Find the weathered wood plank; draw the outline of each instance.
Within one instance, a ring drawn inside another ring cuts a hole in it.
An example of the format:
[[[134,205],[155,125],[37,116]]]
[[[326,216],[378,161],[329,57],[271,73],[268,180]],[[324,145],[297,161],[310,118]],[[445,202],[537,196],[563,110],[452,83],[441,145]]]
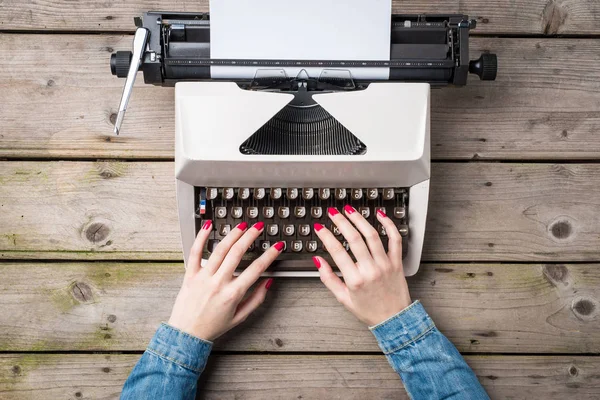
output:
[[[597,265],[425,264],[415,277],[408,279],[412,297],[421,300],[441,331],[463,352],[536,353],[600,353],[600,270]],[[182,264],[124,263],[0,263],[0,351],[46,351],[143,350],[161,321],[167,321],[183,275]],[[216,343],[219,350],[245,351],[380,352],[370,332],[338,303],[318,279],[278,279],[261,309],[244,324]]]
[[[124,81],[110,75],[108,64],[110,51],[130,48],[132,36],[79,35],[0,35],[0,50],[5,56],[0,61],[0,88],[4,95],[0,115],[0,157],[99,158],[156,158],[171,159],[173,155],[173,89],[148,86],[139,79],[131,101],[121,136],[112,135],[112,124]],[[498,53],[500,65],[498,80],[494,82],[480,82],[473,79],[465,88],[446,88],[432,91],[432,154],[435,159],[598,159],[600,155],[600,101],[600,41],[580,39],[518,39],[474,38],[471,51],[474,55],[487,50]],[[56,57],[55,54],[69,54],[69,57]]]
[[[459,1],[453,0],[443,0],[432,2],[420,0],[405,3],[400,0],[392,0],[392,8],[395,13],[415,14],[464,13],[476,18],[479,23],[475,33],[524,34],[599,34],[600,7],[595,0],[565,0],[559,1],[531,0],[487,2],[480,0]],[[11,30],[130,31],[134,29],[133,18],[141,15],[143,11],[154,10],[208,12],[208,0],[196,1],[188,0],[168,1],[164,0],[158,1],[141,0],[124,2],[116,1],[99,2],[91,0],[73,2],[62,0],[22,2],[18,0],[5,0],[0,5],[0,29]]]
[[[263,355],[233,356],[213,356],[200,380],[198,399],[313,399],[330,398],[354,400],[363,399],[408,399],[400,380],[383,356],[315,356]],[[117,399],[122,386],[140,355],[87,355],[7,354],[0,356],[0,396],[6,400],[15,400],[36,398],[99,399]],[[492,399],[596,399],[600,394],[600,379],[597,372],[600,367],[599,357],[466,356],[467,360]]]
[[[181,254],[172,163],[168,162],[0,162],[0,257],[7,259],[39,258],[52,259],[160,259],[181,260]],[[587,261],[600,260],[600,165],[580,164],[434,163],[433,168],[427,228],[423,258],[427,261]]]

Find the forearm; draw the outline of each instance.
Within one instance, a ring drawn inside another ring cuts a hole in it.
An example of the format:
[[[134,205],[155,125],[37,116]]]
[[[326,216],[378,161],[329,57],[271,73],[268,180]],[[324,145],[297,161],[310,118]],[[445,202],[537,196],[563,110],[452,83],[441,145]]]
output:
[[[409,395],[414,399],[442,398],[447,399],[489,399],[486,393],[471,369],[457,350],[448,340],[445,336],[438,331],[433,322],[419,302],[415,302],[400,313],[377,325],[370,328],[391,365],[401,378]]]
[[[120,399],[159,398],[182,399],[195,399],[197,384],[198,379],[205,366],[213,344],[195,337],[178,330],[163,323],[158,329],[144,353],[132,371],[123,388]]]

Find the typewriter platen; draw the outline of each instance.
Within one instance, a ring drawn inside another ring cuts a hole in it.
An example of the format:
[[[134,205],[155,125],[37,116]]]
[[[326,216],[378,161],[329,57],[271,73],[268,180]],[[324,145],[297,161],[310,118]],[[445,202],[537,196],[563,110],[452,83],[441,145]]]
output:
[[[280,261],[267,274],[285,276],[308,276],[317,274],[308,258],[325,254],[313,230],[313,223],[320,223],[337,233],[327,216],[327,208],[351,205],[374,224],[386,244],[386,233],[378,224],[374,214],[380,209],[393,219],[403,238],[405,275],[412,275],[418,271],[423,243],[428,202],[430,167],[430,125],[429,110],[430,86],[465,85],[469,71],[484,80],[496,79],[496,55],[484,54],[477,60],[469,61],[468,34],[476,23],[462,15],[391,15],[390,61],[356,60],[286,60],[210,59],[210,18],[209,14],[148,12],[138,19],[133,52],[118,52],[111,57],[112,74],[127,78],[115,128],[118,134],[138,69],[143,71],[145,83],[175,87],[176,152],[175,159],[178,207],[184,253],[186,261],[196,233],[206,219],[212,220],[214,230],[204,254],[207,258],[219,241],[239,222],[265,222],[265,230],[246,255],[246,263],[258,257],[264,249],[277,241],[286,241],[286,247]],[[247,66],[256,69],[251,78],[211,78],[211,65]],[[354,79],[348,68],[381,67],[390,69],[388,79]],[[311,76],[304,70],[289,78],[281,68],[285,66],[320,67],[323,71],[317,76]]]

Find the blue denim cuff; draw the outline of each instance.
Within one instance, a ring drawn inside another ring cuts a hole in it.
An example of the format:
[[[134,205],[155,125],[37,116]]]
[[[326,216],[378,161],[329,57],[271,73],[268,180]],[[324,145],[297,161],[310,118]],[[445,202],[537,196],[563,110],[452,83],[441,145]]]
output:
[[[369,328],[377,340],[380,348],[386,354],[395,352],[419,339],[436,327],[419,301],[418,300],[397,314],[378,324]]]
[[[212,348],[213,343],[196,337],[182,331],[164,323],[162,323],[153,337],[146,350],[147,351],[199,374],[204,370],[207,360]]]

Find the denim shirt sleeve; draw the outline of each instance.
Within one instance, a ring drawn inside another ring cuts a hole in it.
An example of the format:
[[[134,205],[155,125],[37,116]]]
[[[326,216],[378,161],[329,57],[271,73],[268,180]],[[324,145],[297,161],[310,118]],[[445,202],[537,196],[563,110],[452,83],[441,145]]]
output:
[[[162,398],[177,399],[195,399],[198,378],[205,367],[207,360],[212,348],[212,342],[206,341],[188,334],[163,323],[158,329],[141,358],[136,365],[125,383],[120,399]]]
[[[420,302],[416,301],[404,310],[379,324],[369,328],[376,338],[380,347],[386,356],[393,369],[399,374],[405,386],[407,392],[412,399],[490,399],[475,375],[453,344],[437,329]]]

